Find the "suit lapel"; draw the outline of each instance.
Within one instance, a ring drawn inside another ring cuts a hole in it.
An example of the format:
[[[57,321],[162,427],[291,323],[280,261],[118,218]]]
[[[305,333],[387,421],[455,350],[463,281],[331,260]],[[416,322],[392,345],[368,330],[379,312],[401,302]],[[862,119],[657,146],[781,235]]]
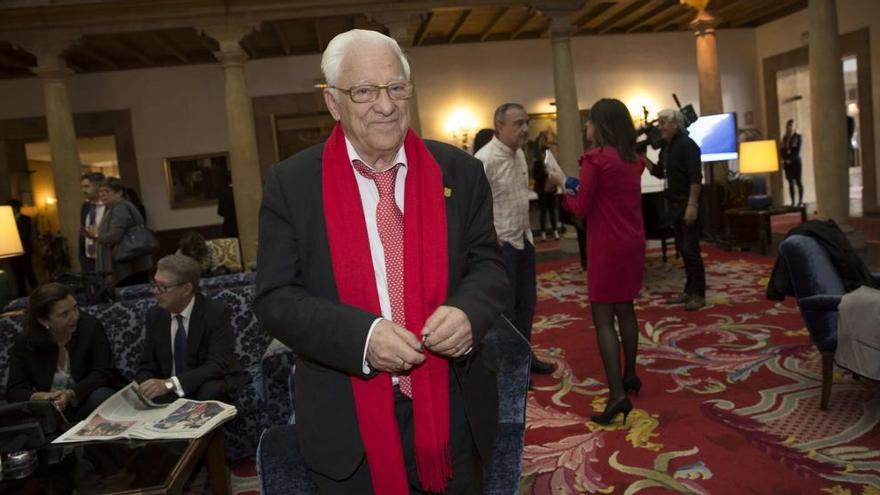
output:
[[[157,331],[155,338],[157,349],[157,358],[159,362],[160,370],[163,377],[171,376],[173,359],[172,356],[171,331],[171,316],[168,311],[162,310],[159,317]]]

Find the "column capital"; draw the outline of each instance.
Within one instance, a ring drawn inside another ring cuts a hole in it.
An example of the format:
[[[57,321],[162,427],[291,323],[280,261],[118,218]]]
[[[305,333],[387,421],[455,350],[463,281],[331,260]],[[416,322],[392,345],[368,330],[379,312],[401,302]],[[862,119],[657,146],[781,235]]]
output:
[[[389,31],[389,36],[395,40],[403,48],[411,47],[413,43],[413,33],[410,33],[409,26],[413,20],[423,20],[428,12],[409,12],[390,11],[386,12],[370,13],[366,15],[374,22],[385,26]]]
[[[583,5],[583,1],[569,0],[558,1],[544,0],[536,0],[529,3],[530,7],[540,12],[550,20],[550,26],[549,30],[551,38],[567,38],[574,34],[575,28],[572,23],[572,14]]]
[[[223,61],[220,54],[227,54],[240,53],[247,57],[240,44],[243,39],[259,27],[259,22],[251,21],[253,22],[227,23],[206,25],[196,27],[197,31],[202,34],[217,41],[219,45],[219,51],[214,54]]]
[[[14,45],[34,55],[37,60],[37,67],[31,70],[41,77],[49,77],[66,76],[73,73],[62,57],[63,53],[75,45],[82,36],[79,32],[59,30],[42,32],[37,35],[33,33],[22,33],[18,36],[14,35],[8,40]]]
[[[693,29],[696,36],[701,37],[707,35],[714,34],[717,26],[721,23],[721,19],[714,16],[706,10],[700,10],[694,19],[688,25]]]

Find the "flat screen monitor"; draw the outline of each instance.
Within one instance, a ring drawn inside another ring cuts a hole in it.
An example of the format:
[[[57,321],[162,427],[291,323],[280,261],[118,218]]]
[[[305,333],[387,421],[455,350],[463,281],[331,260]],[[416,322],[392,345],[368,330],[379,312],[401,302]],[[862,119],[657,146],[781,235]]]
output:
[[[721,114],[700,116],[696,121],[687,128],[689,135],[699,146],[701,150],[701,161],[708,162],[734,160],[738,158],[737,141],[737,127],[735,113],[725,113]]]

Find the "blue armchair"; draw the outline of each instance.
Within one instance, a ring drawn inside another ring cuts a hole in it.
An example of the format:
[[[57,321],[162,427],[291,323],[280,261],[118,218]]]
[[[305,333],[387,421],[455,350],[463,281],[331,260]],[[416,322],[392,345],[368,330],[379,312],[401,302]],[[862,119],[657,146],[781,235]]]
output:
[[[486,336],[487,342],[496,358],[498,367],[499,421],[492,464],[486,476],[486,495],[507,495],[518,492],[522,454],[524,444],[525,412],[531,354],[529,344],[506,319],[501,318]],[[265,495],[276,495],[292,493],[303,494],[316,494],[317,490],[310,478],[297,447],[295,424],[272,427],[263,433],[257,451],[257,464],[261,493]]]
[[[834,356],[837,346],[838,304],[846,291],[843,281],[833,265],[825,249],[813,238],[800,235],[791,235],[782,242],[779,248],[780,256],[785,264],[791,280],[791,285],[804,322],[813,342],[822,355],[822,385],[820,409],[826,410],[829,402],[833,376]]]

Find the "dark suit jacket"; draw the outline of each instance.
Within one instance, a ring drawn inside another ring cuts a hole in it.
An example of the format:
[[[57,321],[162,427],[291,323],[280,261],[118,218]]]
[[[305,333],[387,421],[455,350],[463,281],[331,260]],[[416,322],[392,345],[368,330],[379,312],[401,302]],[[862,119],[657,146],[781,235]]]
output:
[[[94,317],[81,312],[76,331],[66,346],[69,355],[71,375],[75,382],[73,389],[78,401],[83,402],[96,388],[114,386],[116,377],[110,345],[102,326]],[[57,345],[35,348],[24,334],[19,334],[11,350],[7,386],[7,393],[9,402],[27,401],[34,391],[50,391],[58,357]]]
[[[368,330],[377,316],[347,305],[340,304],[333,275],[322,204],[321,163],[323,144],[303,151],[273,167],[266,178],[261,209],[256,298],[253,308],[267,332],[294,350],[298,358],[295,376],[295,402],[300,447],[308,467],[337,480],[352,474],[365,454],[359,433],[350,375],[364,376],[362,362]],[[450,385],[461,387],[467,417],[483,462],[490,463],[496,427],[497,403],[494,363],[481,341],[505,306],[510,290],[494,228],[491,193],[480,162],[459,149],[441,142],[425,141],[428,148],[441,167],[444,185],[453,192],[446,200],[449,267],[448,298],[444,304],[460,308],[468,316],[474,332],[474,350],[450,365]]]
[[[240,375],[238,366],[233,354],[235,341],[231,325],[231,316],[225,304],[196,293],[187,335],[187,371],[177,376],[185,395],[191,394],[207,381],[214,380],[224,380],[229,398],[233,399],[240,382]],[[168,379],[172,376],[171,314],[155,305],[146,314],[146,333],[142,356],[135,379],[139,383],[152,378]]]

